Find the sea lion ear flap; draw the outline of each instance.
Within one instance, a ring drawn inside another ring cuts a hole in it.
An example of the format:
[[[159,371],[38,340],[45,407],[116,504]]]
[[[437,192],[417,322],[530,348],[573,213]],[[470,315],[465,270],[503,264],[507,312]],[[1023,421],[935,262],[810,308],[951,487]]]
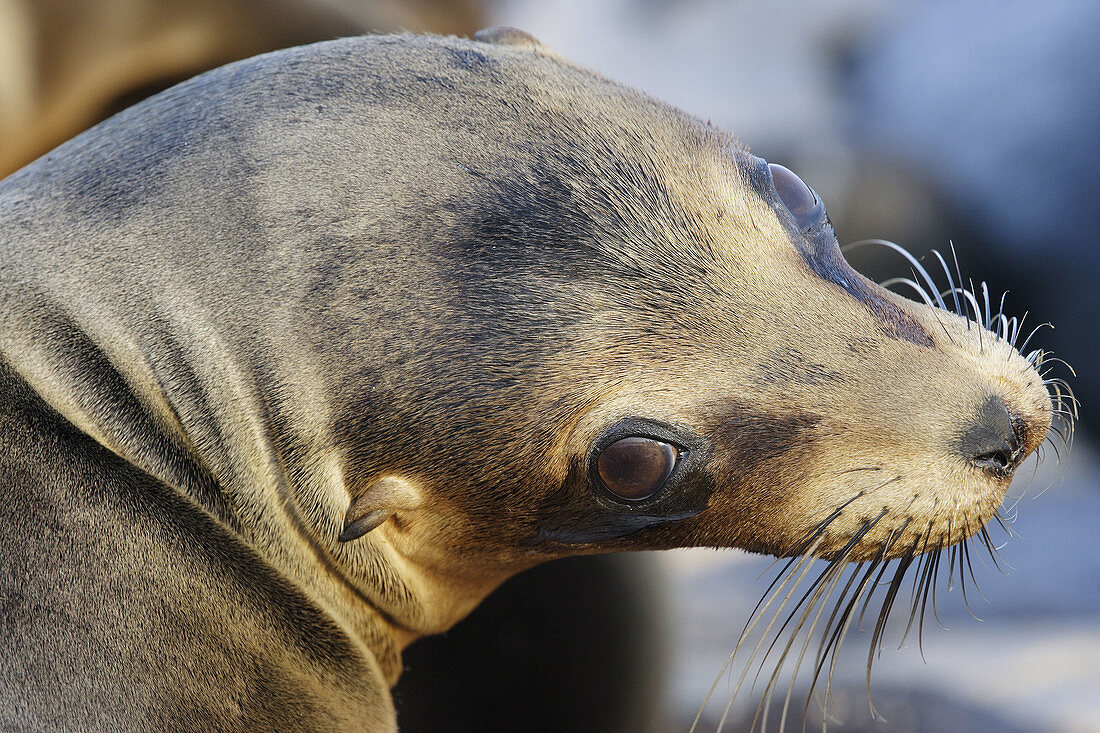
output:
[[[348,542],[359,538],[378,527],[398,511],[418,508],[421,502],[421,493],[411,482],[400,476],[383,476],[374,481],[358,496],[352,499],[345,516],[344,527],[337,539],[341,542]]]

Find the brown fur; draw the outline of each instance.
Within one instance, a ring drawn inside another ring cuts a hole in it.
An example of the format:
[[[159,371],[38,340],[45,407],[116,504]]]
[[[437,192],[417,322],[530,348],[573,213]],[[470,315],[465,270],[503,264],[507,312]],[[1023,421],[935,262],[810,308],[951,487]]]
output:
[[[99,649],[92,686],[64,720],[80,723],[83,703],[108,699],[118,728],[150,726],[149,700],[174,713],[241,703],[221,724],[242,726],[248,703],[300,728],[357,720],[370,731],[393,727],[386,691],[401,671],[400,650],[414,638],[451,627],[506,577],[543,560],[574,554],[705,545],[788,555],[817,523],[843,506],[815,550],[830,557],[873,517],[885,513],[852,557],[870,557],[900,533],[897,555],[924,535],[957,542],[992,516],[1010,479],[982,469],[960,451],[994,396],[1020,421],[1024,455],[1043,441],[1052,413],[1040,376],[1009,345],[952,314],[908,301],[860,278],[844,264],[828,224],[800,232],[768,183],[767,168],[729,136],[647,97],[556,58],[524,38],[506,35],[504,45],[407,36],[343,40],[260,57],[195,79],[116,117],[13,176],[0,187],[4,251],[12,255],[0,278],[0,305],[9,443],[0,460],[5,489],[23,518],[0,526],[28,557],[47,550],[42,535],[97,539],[77,555],[91,568],[74,587],[31,573],[35,596],[80,618],[79,593],[98,592],[103,611],[156,619],[110,639],[45,641],[30,612],[11,622],[20,656],[34,652],[46,670],[74,650]],[[298,623],[268,618],[260,602],[234,630],[202,626],[202,646],[238,640],[253,657],[270,657],[299,708],[266,695],[248,666],[190,665],[198,651],[174,632],[187,611],[254,594],[296,609]],[[640,503],[616,502],[593,476],[596,447],[618,430],[675,442],[685,455],[664,490]],[[57,715],[58,699],[27,686],[1,693],[40,722]],[[127,666],[150,664],[149,647],[179,682],[170,690],[155,681],[123,689]],[[338,542],[351,508],[353,519],[384,511],[386,520],[357,540]],[[113,573],[158,601],[137,609],[103,575],[106,556]],[[42,434],[57,443],[27,465],[26,450]],[[281,659],[287,633],[309,654]],[[257,590],[247,585],[257,567],[272,578]],[[107,503],[87,499],[94,485],[114,497]],[[8,657],[25,679],[39,673]],[[146,558],[148,544],[168,555]]]

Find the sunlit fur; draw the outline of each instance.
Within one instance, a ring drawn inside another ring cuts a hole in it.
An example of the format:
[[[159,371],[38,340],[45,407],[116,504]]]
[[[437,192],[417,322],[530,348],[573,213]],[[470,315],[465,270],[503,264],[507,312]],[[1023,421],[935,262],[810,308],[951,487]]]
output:
[[[845,637],[854,624],[863,629],[865,617],[873,626],[866,664],[867,693],[872,715],[877,715],[871,696],[871,667],[884,646],[887,623],[898,599],[908,591],[908,617],[898,643],[899,649],[913,632],[923,655],[923,629],[927,619],[938,619],[936,608],[937,583],[946,575],[944,590],[951,591],[957,583],[969,611],[968,584],[973,593],[978,585],[970,555],[972,548],[987,554],[995,568],[1001,570],[998,549],[986,526],[992,521],[1011,538],[1010,522],[996,509],[990,517],[962,515],[961,520],[938,528],[932,523],[910,527],[908,522],[890,532],[869,557],[854,550],[864,544],[887,514],[886,509],[852,535],[849,543],[831,555],[823,568],[811,562],[822,555],[822,535],[847,507],[847,503],[836,508],[795,545],[746,623],[739,642],[704,699],[691,730],[701,730],[701,718],[720,680],[735,674],[736,684],[721,713],[716,730],[723,731],[733,705],[746,683],[760,694],[751,729],[767,730],[775,692],[783,696],[778,729],[785,730],[799,672],[808,670],[810,685],[799,717],[809,722],[813,701],[819,701],[821,730],[828,729],[831,681]],[[963,286],[953,244],[951,250],[954,271],[940,251],[932,252],[946,277],[947,287],[941,292],[934,278],[922,264],[898,244],[882,240],[866,240],[849,245],[846,249],[875,244],[901,254],[912,268],[912,277],[897,277],[882,283],[887,287],[903,287],[929,305],[959,315],[972,323],[983,350],[1007,346],[1024,356],[1025,362],[1038,372],[1052,396],[1054,422],[1045,440],[1059,459],[1070,449],[1078,406],[1066,379],[1052,374],[1060,364],[1072,376],[1073,368],[1041,349],[1027,350],[1035,334],[1048,323],[1032,328],[1023,339],[1023,319],[1005,314],[1006,294],[992,301],[985,282]],[[876,466],[868,466],[868,476],[880,473]],[[1040,446],[1035,462],[1044,459]]]
[[[319,730],[396,727],[391,697],[407,643],[453,626],[505,579],[540,562],[570,555],[692,546],[733,547],[780,556],[817,556],[833,563],[800,604],[783,581],[761,613],[826,630],[825,644],[810,657],[819,675],[880,579],[893,579],[887,609],[910,566],[923,590],[944,566],[965,567],[970,536],[985,544],[1015,464],[989,471],[966,446],[991,400],[1005,409],[1022,458],[1044,439],[1053,414],[1073,410],[1042,352],[1016,353],[1020,325],[953,281],[945,296],[909,300],[864,279],[844,262],[825,213],[796,223],[776,193],[767,164],[721,130],[564,60],[520,33],[483,42],[407,35],[346,39],[255,57],[196,78],[127,110],[0,182],[0,427],[0,484],[10,516],[3,538],[39,575],[8,575],[24,596],[70,609],[72,626],[100,630],[86,639],[58,634],[28,601],[0,663],[21,666],[0,680],[31,679],[12,691],[44,721],[72,715],[72,727],[133,729],[146,709],[134,701],[127,673],[136,663],[163,679],[139,688],[169,709],[232,710],[277,729],[308,727],[282,695],[231,696],[269,670],[298,681]],[[615,500],[592,469],[597,445],[624,430],[677,445],[679,462],[659,491],[637,503]],[[235,624],[180,631],[200,609],[192,587],[204,583],[207,610],[246,605]],[[51,686],[52,674],[77,654],[88,660],[86,700]],[[78,583],[43,559],[64,539],[83,569]],[[251,667],[209,660],[233,643],[264,662]],[[118,586],[138,587],[155,601],[139,603]],[[795,558],[785,578],[801,578],[810,566]],[[850,562],[864,562],[852,583],[841,579]],[[346,525],[370,517],[363,534]]]

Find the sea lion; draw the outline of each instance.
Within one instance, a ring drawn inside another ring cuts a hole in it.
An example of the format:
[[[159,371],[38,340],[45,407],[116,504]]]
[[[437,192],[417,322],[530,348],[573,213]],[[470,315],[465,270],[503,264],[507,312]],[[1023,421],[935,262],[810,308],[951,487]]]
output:
[[[569,555],[688,546],[732,546],[783,556],[806,553],[841,561],[905,558],[962,541],[993,516],[1015,469],[1045,438],[1055,407],[1042,377],[1005,337],[953,312],[903,298],[863,279],[845,264],[821,201],[793,172],[753,156],[730,135],[570,63],[523,34],[496,30],[476,41],[403,35],[333,41],[256,57],[195,78],[119,114],[0,183],[3,265],[0,271],[0,477],[2,512],[0,719],[7,728],[394,730],[390,696],[406,643],[450,627],[504,579],[541,561]]]

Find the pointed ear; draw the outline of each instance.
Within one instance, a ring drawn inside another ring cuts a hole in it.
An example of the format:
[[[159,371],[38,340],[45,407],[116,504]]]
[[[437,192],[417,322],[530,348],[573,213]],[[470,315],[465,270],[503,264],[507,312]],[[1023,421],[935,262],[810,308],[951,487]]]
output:
[[[344,527],[337,539],[341,542],[346,542],[360,538],[382,524],[397,511],[415,509],[422,504],[422,492],[404,477],[388,475],[380,477],[367,486],[358,496],[353,498],[345,516]]]

